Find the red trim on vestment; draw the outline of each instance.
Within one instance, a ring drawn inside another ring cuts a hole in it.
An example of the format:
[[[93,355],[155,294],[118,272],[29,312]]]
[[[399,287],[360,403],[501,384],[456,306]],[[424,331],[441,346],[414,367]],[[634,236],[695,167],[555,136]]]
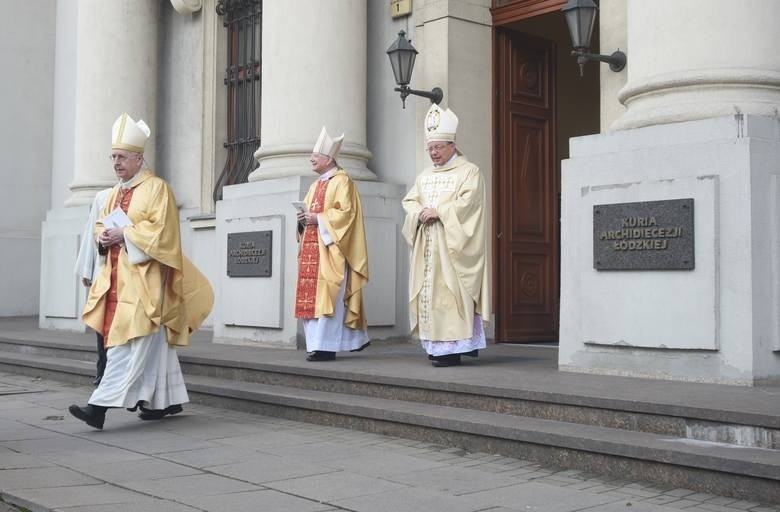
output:
[[[306,225],[304,231],[298,265],[298,278],[296,290],[295,318],[310,319],[315,317],[315,308],[319,270],[319,234],[317,225]],[[320,213],[324,211],[325,193],[330,180],[324,180],[317,183],[309,210],[313,213]]]
[[[103,326],[104,345],[108,343],[109,331],[115,315],[118,300],[117,291],[117,270],[119,253],[122,246],[118,245],[114,245],[110,247],[109,257],[111,261],[110,287],[107,293],[106,300],[106,305]],[[134,189],[130,188],[123,194],[121,188],[113,207],[114,209],[118,206],[127,214]]]

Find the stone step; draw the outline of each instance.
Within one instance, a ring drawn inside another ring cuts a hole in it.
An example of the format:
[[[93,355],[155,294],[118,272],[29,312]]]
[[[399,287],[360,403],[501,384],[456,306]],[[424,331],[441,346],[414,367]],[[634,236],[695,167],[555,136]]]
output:
[[[191,399],[196,402],[214,406],[407,438],[461,448],[468,451],[492,453],[534,461],[545,464],[693,489],[728,496],[775,501],[780,500],[780,451],[767,449],[736,447],[727,444],[688,440],[664,435],[639,432],[426,403],[237,381],[188,374],[186,378]]]
[[[598,396],[579,394],[574,390],[566,393],[521,389],[511,389],[492,386],[431,381],[375,375],[359,372],[332,371],[316,368],[211,359],[182,355],[180,359],[184,373],[191,375],[200,375],[237,381],[280,385],[297,388],[418,402],[584,424],[756,447],[780,449],[780,410],[775,414],[752,413],[747,411],[696,407],[682,407],[674,403],[614,399],[606,395]]]
[[[197,375],[235,381],[277,385],[303,389],[424,403],[521,416],[665,435],[695,440],[727,443],[741,446],[780,449],[780,411],[770,414],[728,407],[727,401],[718,404],[723,408],[682,406],[677,403],[643,400],[621,400],[604,394],[598,395],[579,393],[575,390],[560,392],[543,391],[538,389],[519,389],[466,383],[433,381],[352,371],[335,371],[326,366],[277,364],[238,360],[235,356],[211,354],[207,357],[191,355],[193,351],[180,351],[179,357],[184,375]],[[85,360],[95,359],[94,350],[89,346],[24,341],[0,340],[0,353],[13,358],[13,353],[27,355],[26,363],[12,360],[12,364],[42,365],[40,370],[48,370],[45,375],[56,379],[56,373],[61,371],[78,383],[89,384],[95,366]],[[70,359],[78,361],[75,367],[65,364]]]
[[[468,451],[492,453],[563,467],[687,488],[736,498],[780,502],[780,451],[762,448],[736,447],[728,444],[696,441],[677,436],[496,412],[419,400],[408,400],[334,391],[191,374],[185,376],[192,401],[213,406],[410,438],[447,446],[459,447]],[[0,370],[86,384],[90,383],[94,367],[91,362],[19,352],[0,352]],[[358,386],[354,375],[336,375]],[[306,369],[303,373],[326,371]],[[283,374],[282,369],[274,367],[275,372]]]
[[[95,343],[88,346],[82,343],[52,342],[33,340],[17,340],[6,338],[0,338],[0,351],[5,352],[32,354],[43,356],[47,356],[84,361],[96,361],[97,357]]]

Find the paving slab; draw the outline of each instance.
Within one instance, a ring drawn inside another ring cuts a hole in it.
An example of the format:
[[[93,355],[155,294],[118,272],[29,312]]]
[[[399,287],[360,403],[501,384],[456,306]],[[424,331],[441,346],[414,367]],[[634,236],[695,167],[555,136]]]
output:
[[[355,472],[368,476],[387,478],[387,479],[398,481],[392,477],[407,474],[411,472],[430,471],[441,468],[446,468],[448,464],[422,458],[369,448],[362,448],[362,453],[340,457],[322,461],[320,464],[333,468]],[[316,450],[316,446],[311,447]]]
[[[124,484],[127,488],[150,496],[177,501],[181,501],[197,496],[206,496],[258,490],[257,486],[240,481],[212,474],[193,475],[155,480],[133,481]]]
[[[59,467],[50,466],[48,467],[42,467],[18,469],[10,469],[0,470],[0,489],[8,491],[12,490],[27,489],[41,487],[50,487],[80,485],[97,484],[102,482],[93,478],[74,471]]]
[[[131,462],[137,460],[147,459],[148,455],[125,449],[98,443],[93,443],[93,445],[85,449],[75,449],[56,450],[44,453],[40,453],[39,457],[43,458],[49,462],[79,470],[85,469],[93,465],[108,464],[113,464],[117,465]]]
[[[659,505],[647,503],[631,501],[620,501],[614,503],[606,504],[584,509],[579,509],[578,512],[679,512],[679,509],[674,509]]]
[[[443,512],[465,512],[488,511],[492,512],[497,509],[492,505],[467,496],[454,496],[425,489],[414,487],[332,501],[334,505],[354,512],[387,512],[410,511]],[[521,509],[507,507],[506,510],[511,510],[516,512]]]
[[[617,498],[596,494],[532,482],[528,482],[506,487],[473,493],[467,496],[478,501],[484,505],[501,506],[520,510],[546,512],[574,512],[590,507],[596,507],[616,502]]]
[[[53,465],[52,463],[30,455],[17,453],[10,451],[3,451],[0,455],[0,470],[34,468],[39,468]]]
[[[254,459],[236,463],[216,466],[208,466],[207,470],[212,473],[256,484],[265,484],[299,478],[340,472],[336,469],[327,467],[308,461],[299,461],[276,456],[258,454]]]
[[[412,487],[418,487],[456,496],[514,485],[520,481],[518,478],[492,474],[477,470],[466,468],[450,466],[446,467],[437,467],[435,471],[427,470],[419,470],[393,474],[385,479]]]
[[[342,471],[266,483],[264,486],[291,494],[325,502],[334,502],[351,498],[386,493],[394,493],[406,488],[407,486],[380,479]]]
[[[53,509],[52,512],[153,512],[199,512],[203,509],[193,507],[183,504],[163,500],[153,499],[149,499],[144,501],[135,503],[117,503],[57,508]]]
[[[13,491],[13,497],[21,501],[24,506],[33,510],[33,505],[39,510],[47,511],[57,509],[65,509],[72,507],[101,505],[104,511],[113,511],[115,506],[122,503],[143,504],[154,503],[158,501],[143,494],[112,485],[101,483],[102,484],[49,487],[43,487],[17,490]],[[152,510],[150,507],[145,510]]]
[[[214,466],[224,465],[243,462],[247,458],[249,451],[239,447],[215,446],[217,447],[202,448],[157,454],[157,458],[174,462],[184,465],[200,468],[208,468]]]
[[[166,431],[155,431],[153,424],[148,427],[140,424],[145,422],[139,421],[123,429],[114,429],[102,431],[101,442],[145,454],[155,454],[202,448],[215,447],[219,445],[212,442]]]
[[[192,500],[193,505],[200,510],[212,512],[257,512],[261,510],[265,512],[324,512],[334,510],[332,506],[310,499],[294,496],[270,489],[262,490],[201,497]],[[185,497],[184,502],[190,501]]]
[[[128,461],[94,464],[85,464],[81,462],[74,467],[73,463],[64,464],[92,477],[120,484],[136,481],[153,480],[195,475],[204,473],[199,469],[164,460],[148,457]]]

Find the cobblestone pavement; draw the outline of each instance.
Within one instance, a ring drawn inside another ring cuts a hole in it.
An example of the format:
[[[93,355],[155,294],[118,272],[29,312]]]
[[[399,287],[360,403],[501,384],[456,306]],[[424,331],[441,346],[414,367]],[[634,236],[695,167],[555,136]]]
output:
[[[94,431],[67,414],[69,403],[85,403],[91,388],[0,373],[0,489],[4,500],[36,511],[99,512],[153,511],[344,511],[549,512],[667,512],[681,510],[701,512],[780,512],[780,507],[697,492],[542,466],[528,461],[404,439],[189,404],[183,414],[153,422],[142,422],[126,411],[109,411],[104,431]],[[0,502],[0,512],[15,510]]]

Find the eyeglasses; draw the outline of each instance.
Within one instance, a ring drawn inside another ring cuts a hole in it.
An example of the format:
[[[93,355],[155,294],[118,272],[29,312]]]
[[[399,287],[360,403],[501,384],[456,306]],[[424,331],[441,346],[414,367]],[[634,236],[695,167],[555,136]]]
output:
[[[109,154],[108,157],[111,162],[117,162],[122,163],[131,158],[138,155],[111,154]]]
[[[452,142],[447,142],[449,143],[431,146],[425,149],[429,153],[435,152],[439,152],[444,148],[452,144]]]

